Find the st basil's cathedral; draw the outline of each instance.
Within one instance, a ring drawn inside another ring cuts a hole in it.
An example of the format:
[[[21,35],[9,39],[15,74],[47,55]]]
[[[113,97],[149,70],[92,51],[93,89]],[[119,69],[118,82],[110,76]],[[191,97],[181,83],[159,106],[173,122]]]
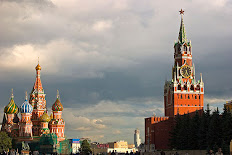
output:
[[[39,64],[35,67],[36,71],[36,79],[28,100],[27,92],[26,91],[25,100],[22,105],[18,108],[14,101],[13,88],[10,99],[9,104],[5,106],[3,119],[2,126],[1,130],[7,132],[16,142],[20,142],[24,141],[29,142],[39,141],[40,137],[45,134],[56,134],[58,143],[65,140],[64,131],[65,126],[65,122],[62,118],[63,105],[61,104],[60,99],[59,93],[57,90],[57,97],[52,107],[52,114],[49,116],[47,112],[46,102],[44,90],[42,86],[40,73],[41,67]],[[21,118],[18,116],[21,115]]]

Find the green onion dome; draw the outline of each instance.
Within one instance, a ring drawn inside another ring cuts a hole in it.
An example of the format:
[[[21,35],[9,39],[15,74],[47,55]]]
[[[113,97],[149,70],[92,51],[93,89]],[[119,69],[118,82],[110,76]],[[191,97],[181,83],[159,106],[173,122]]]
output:
[[[44,114],[40,117],[40,121],[43,122],[49,122],[50,120],[50,116],[46,113],[48,112],[44,112]]]
[[[18,112],[18,108],[16,104],[15,103],[13,98],[14,98],[13,94],[13,90],[12,89],[12,93],[10,101],[8,105],[4,108],[4,112],[7,114],[17,114]]]
[[[52,110],[55,111],[63,111],[63,106],[60,101],[58,97],[55,102],[52,106]]]

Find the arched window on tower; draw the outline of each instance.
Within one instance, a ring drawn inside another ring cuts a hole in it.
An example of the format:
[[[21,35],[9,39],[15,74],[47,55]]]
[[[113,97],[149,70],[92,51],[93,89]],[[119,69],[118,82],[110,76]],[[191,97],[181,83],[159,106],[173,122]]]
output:
[[[194,90],[194,86],[192,84],[190,90]]]
[[[178,87],[178,90],[181,90],[181,85],[179,83]]]
[[[190,99],[190,96],[188,94],[188,99]]]
[[[184,46],[184,51],[187,51],[187,46]]]
[[[181,100],[182,98],[182,93],[181,95]]]
[[[187,90],[187,85],[184,85],[184,90]]]

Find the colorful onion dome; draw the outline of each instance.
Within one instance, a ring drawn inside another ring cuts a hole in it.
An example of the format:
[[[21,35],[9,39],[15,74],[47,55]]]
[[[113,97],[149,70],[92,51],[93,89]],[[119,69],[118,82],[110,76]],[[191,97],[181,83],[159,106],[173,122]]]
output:
[[[28,102],[27,97],[27,93],[26,91],[25,102],[21,105],[20,112],[23,113],[32,113],[33,109],[32,105]]]
[[[12,88],[12,92],[9,104],[4,108],[4,112],[7,114],[17,114],[18,112],[18,108],[16,104],[15,103],[13,98],[14,98],[13,94],[13,90]]]
[[[40,121],[43,122],[49,122],[51,120],[49,114],[48,116],[47,112],[43,112],[45,113],[40,117]]]
[[[57,98],[55,102],[52,106],[52,110],[55,111],[63,111],[63,106],[60,101],[59,96],[59,92],[57,89]]]
[[[37,70],[41,70],[41,66],[39,64],[34,68]]]
[[[41,66],[39,64],[39,56],[38,58],[38,65],[34,68],[37,70],[41,70]]]

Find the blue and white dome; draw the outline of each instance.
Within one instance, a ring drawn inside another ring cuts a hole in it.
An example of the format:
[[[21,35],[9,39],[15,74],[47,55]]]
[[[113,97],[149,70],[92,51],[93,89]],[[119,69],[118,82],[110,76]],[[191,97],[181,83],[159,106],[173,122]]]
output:
[[[32,105],[27,101],[27,95],[26,93],[25,102],[21,105],[20,112],[23,113],[32,113],[33,109]]]

